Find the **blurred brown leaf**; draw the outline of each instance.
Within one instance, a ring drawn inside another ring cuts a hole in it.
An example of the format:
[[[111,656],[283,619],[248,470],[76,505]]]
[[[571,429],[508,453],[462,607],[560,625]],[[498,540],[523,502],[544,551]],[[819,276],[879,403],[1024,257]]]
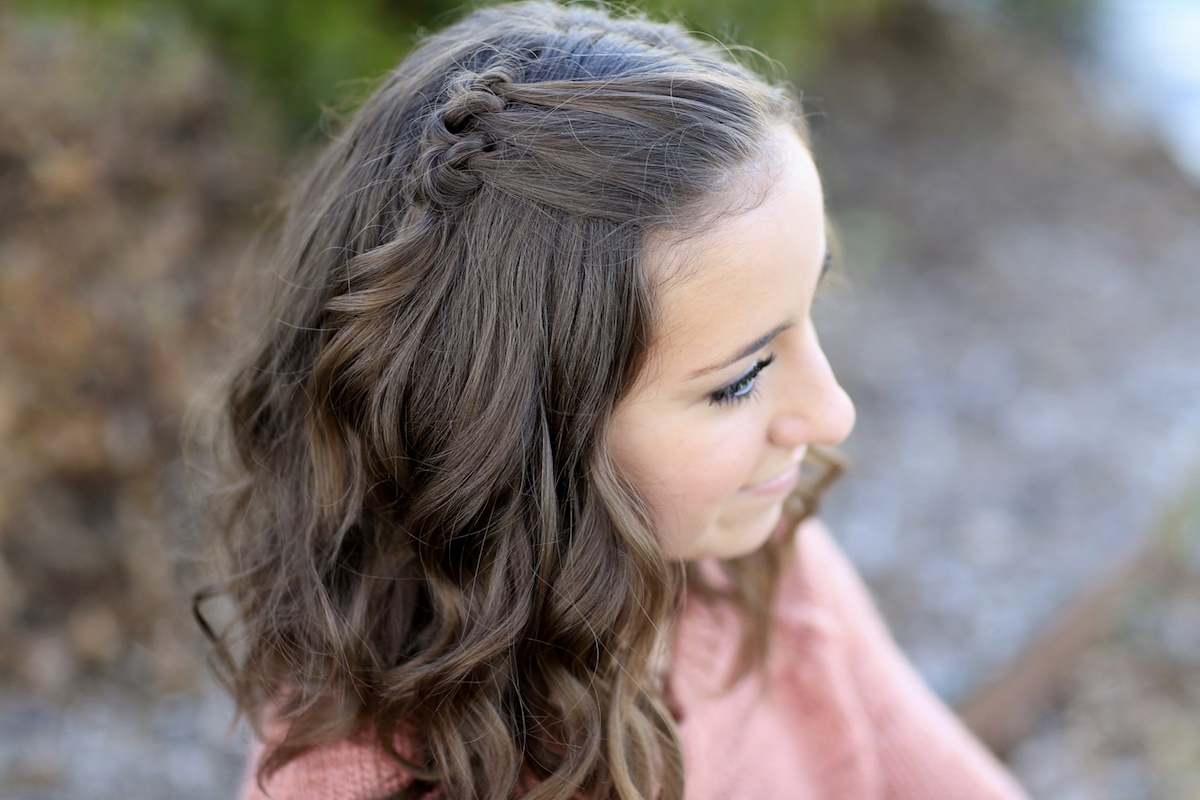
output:
[[[133,671],[182,686],[198,667],[193,628],[187,620],[188,567],[171,559],[188,548],[182,532],[193,526],[180,477],[180,428],[185,403],[226,348],[217,322],[228,307],[230,276],[258,223],[255,212],[274,194],[278,164],[269,127],[219,62],[180,32],[153,29],[168,22],[137,20],[92,29],[66,19],[27,20],[0,11],[0,219],[0,674],[53,694],[91,670],[130,674],[128,658],[147,662]]]

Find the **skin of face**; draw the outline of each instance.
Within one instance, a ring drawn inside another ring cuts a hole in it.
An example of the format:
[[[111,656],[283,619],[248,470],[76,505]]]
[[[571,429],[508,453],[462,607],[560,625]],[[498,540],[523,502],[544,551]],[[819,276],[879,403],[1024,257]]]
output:
[[[760,548],[780,523],[784,501],[795,484],[808,445],[841,443],[854,427],[855,407],[838,383],[821,348],[811,320],[811,306],[827,257],[823,196],[815,165],[796,133],[790,128],[781,133],[769,167],[760,169],[758,203],[722,216],[699,234],[680,240],[664,236],[646,243],[645,260],[652,277],[665,275],[656,292],[658,327],[643,376],[615,408],[609,443],[617,464],[638,485],[656,522],[665,556],[671,559],[735,558]]]

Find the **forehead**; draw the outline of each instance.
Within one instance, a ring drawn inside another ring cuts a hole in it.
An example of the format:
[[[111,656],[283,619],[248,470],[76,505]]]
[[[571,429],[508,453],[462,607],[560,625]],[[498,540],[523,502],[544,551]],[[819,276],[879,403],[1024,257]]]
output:
[[[804,319],[824,260],[826,246],[824,205],[819,178],[809,153],[794,132],[782,138],[768,165],[756,167],[758,174],[750,176],[749,186],[733,190],[754,204],[718,218],[707,229],[684,239],[663,238],[648,243],[646,256],[652,279],[657,278],[656,300],[657,332],[653,350],[665,372],[674,367],[684,370],[707,365],[687,363],[698,359],[710,362],[790,320],[796,324]]]

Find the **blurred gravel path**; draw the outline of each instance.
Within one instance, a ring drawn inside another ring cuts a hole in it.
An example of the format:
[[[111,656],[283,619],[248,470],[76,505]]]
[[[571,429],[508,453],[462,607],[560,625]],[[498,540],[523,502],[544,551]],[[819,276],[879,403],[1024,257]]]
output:
[[[0,694],[0,796],[10,800],[210,800],[233,797],[242,768],[246,738],[243,728],[230,732],[231,704],[215,691],[199,694],[148,697],[130,689],[111,688],[88,696],[63,707],[12,693]]]
[[[1127,125],[1107,127],[1085,100],[1068,63],[1033,37],[1005,37],[925,19],[900,28],[890,37],[850,41],[810,99],[820,109],[815,149],[849,252],[849,284],[827,298],[817,321],[833,365],[860,409],[859,427],[846,448],[857,464],[822,511],[872,586],[898,638],[930,683],[950,701],[961,701],[1009,661],[1071,601],[1146,545],[1168,504],[1200,491],[1200,194],[1153,141],[1138,139]],[[1089,649],[1030,739],[1012,753],[1016,772],[1036,797],[1098,800],[1200,797],[1200,650],[1200,602],[1200,529],[1175,551],[1176,570],[1121,605],[1104,638]]]
[[[858,465],[824,510],[831,527],[874,586],[901,641],[938,692],[957,701],[1013,656],[1062,605],[1137,550],[1200,460],[1200,194],[1154,145],[1106,129],[1085,104],[1067,64],[1029,40],[932,25],[884,41],[851,42],[819,90],[830,99],[815,141],[834,215],[844,223],[852,286],[829,297],[819,321],[832,364],[860,408],[860,425],[846,448]],[[903,48],[904,35],[919,38],[920,53]]]

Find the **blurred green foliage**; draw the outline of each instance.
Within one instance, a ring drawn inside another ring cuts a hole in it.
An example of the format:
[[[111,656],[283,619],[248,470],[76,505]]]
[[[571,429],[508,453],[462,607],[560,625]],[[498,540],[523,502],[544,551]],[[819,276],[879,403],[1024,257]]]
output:
[[[184,25],[197,31],[248,80],[266,103],[275,105],[293,136],[309,131],[325,106],[349,106],[366,94],[371,82],[396,63],[423,32],[456,20],[470,8],[493,0],[208,0],[17,0],[26,13],[71,14],[99,24],[151,20],[166,25]],[[633,4],[660,18],[668,17],[725,42],[752,47],[770,56],[796,77],[818,65],[828,48],[831,35],[844,27],[869,23],[885,13],[900,11],[907,5],[921,5],[925,0],[755,0],[751,4],[732,0],[647,0]],[[1000,5],[1031,15],[1031,9],[1074,8],[1091,0],[999,0]]]
[[[22,0],[22,11],[32,14],[76,16],[89,24],[108,26],[150,25],[162,30],[188,28],[201,36],[247,80],[261,102],[275,108],[294,135],[310,128],[323,106],[347,94],[356,81],[380,75],[398,60],[412,42],[415,28],[447,7],[445,0],[392,2],[385,0],[150,0]]]
[[[1079,21],[1092,7],[1094,0],[1003,0],[1005,9],[1018,17],[1043,25],[1055,25]]]
[[[148,19],[166,26],[183,24],[194,29],[251,81],[266,103],[276,104],[294,134],[310,129],[324,106],[353,104],[373,80],[395,64],[423,32],[447,24],[479,4],[452,0],[157,0],[24,0],[20,4],[26,13],[74,15],[94,24],[121,24]],[[721,40],[757,48],[790,69],[803,69],[819,63],[829,31],[840,25],[867,20],[903,0],[758,0],[751,4],[736,4],[731,0],[652,0],[638,5],[658,18],[669,17]]]

